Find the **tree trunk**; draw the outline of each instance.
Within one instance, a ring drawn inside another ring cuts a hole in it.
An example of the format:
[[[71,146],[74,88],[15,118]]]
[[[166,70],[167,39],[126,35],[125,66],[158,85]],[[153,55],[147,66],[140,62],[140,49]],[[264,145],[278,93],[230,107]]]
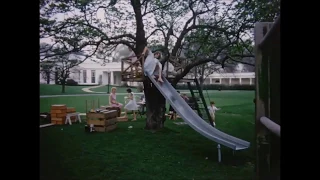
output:
[[[65,93],[65,84],[62,84],[62,91],[60,92]]]
[[[199,78],[199,84],[201,89],[203,89],[204,81],[203,75],[202,74]]]
[[[145,77],[145,79],[143,83],[144,85],[144,90],[146,102],[146,113],[147,119],[145,129],[150,130],[158,130],[164,127],[165,115],[165,106],[166,102],[165,99],[155,86],[152,83],[149,79]],[[147,41],[146,42],[143,20],[143,18],[141,10],[141,5],[140,1],[136,0],[131,0],[131,4],[135,13],[136,25],[137,26],[136,33],[136,47],[135,52],[137,56],[141,55],[142,52],[145,46]]]
[[[165,115],[166,107],[165,109],[166,101],[165,99],[156,87],[149,79],[147,79],[143,82],[144,86],[144,90],[146,101],[146,117],[147,117],[145,129],[149,130],[153,130],[155,131],[163,128],[164,127],[164,123],[166,119]]]
[[[203,64],[201,68],[201,73],[199,79],[200,83],[199,81],[200,87],[202,89],[203,89],[203,85],[205,80],[204,78],[205,74],[205,67],[206,69],[205,64]]]
[[[60,84],[61,82],[62,91],[60,92],[65,93],[66,79],[66,78],[62,79],[61,78]]]
[[[46,74],[46,78],[47,84],[50,84],[50,74],[51,76],[50,72],[47,72]]]
[[[58,85],[59,84],[59,80],[58,82],[59,79],[58,76],[58,72],[56,70],[55,75],[55,84]]]

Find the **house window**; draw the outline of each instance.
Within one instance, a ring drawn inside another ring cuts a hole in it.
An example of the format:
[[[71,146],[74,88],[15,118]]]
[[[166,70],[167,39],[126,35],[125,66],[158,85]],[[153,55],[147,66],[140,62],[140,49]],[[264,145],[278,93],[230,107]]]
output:
[[[87,71],[85,70],[83,70],[83,83],[87,83],[86,78],[87,80]]]
[[[214,83],[220,83],[220,80],[218,79],[214,81],[216,82]]]
[[[91,70],[91,83],[95,83],[95,78],[96,80],[95,74],[95,70]]]

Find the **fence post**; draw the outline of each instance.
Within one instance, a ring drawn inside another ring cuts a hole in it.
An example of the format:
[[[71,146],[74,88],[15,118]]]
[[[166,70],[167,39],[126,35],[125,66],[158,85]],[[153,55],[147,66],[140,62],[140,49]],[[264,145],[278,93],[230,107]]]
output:
[[[255,116],[256,142],[256,167],[255,165],[256,178],[254,178],[258,180],[262,177],[264,177],[268,175],[270,171],[270,151],[269,142],[266,130],[260,122],[260,117],[264,116],[268,117],[269,115],[269,65],[268,56],[263,55],[263,50],[259,48],[259,45],[265,35],[269,29],[271,23],[262,22],[255,24],[254,32],[255,48],[255,68],[256,92],[255,96],[256,100],[256,112]]]

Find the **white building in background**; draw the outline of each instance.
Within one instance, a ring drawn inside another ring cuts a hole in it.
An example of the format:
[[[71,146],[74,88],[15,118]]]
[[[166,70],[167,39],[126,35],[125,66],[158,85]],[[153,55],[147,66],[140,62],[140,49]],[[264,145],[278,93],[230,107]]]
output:
[[[204,83],[207,84],[216,84],[233,85],[250,85],[255,84],[255,73],[253,72],[240,72],[238,73],[214,73],[208,76]]]
[[[102,65],[98,63],[89,60],[75,67],[76,71],[72,71],[69,77],[70,78],[78,82],[79,85],[107,85],[107,84],[119,86],[125,84],[121,80],[121,62],[115,62],[107,63],[106,65]],[[205,80],[204,84],[218,84],[233,85],[240,84],[245,85],[243,84],[249,85],[254,84],[255,80],[255,72],[241,72],[239,73],[214,73],[208,76]],[[136,82],[127,82],[128,85],[132,86],[136,86],[139,84]],[[45,79],[40,75],[40,83],[46,83]],[[190,79],[195,77],[187,74],[186,78]],[[50,84],[54,84],[54,80],[50,80]]]

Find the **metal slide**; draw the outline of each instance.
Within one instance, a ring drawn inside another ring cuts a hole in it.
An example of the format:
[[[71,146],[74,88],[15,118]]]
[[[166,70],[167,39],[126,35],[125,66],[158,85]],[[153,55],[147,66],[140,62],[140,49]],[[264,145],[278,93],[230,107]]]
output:
[[[191,127],[196,131],[209,139],[234,150],[240,150],[248,148],[250,146],[250,142],[245,141],[222,132],[213,127],[196,114],[191,108],[167,80],[166,78],[163,78],[164,83],[160,84],[155,79],[148,75],[149,78],[166,99],[168,100],[171,105],[183,120]]]

